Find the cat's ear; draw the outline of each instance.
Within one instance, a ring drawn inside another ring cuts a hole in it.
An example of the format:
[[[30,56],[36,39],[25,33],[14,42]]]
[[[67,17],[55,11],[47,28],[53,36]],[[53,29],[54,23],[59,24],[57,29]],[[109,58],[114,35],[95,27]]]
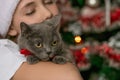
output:
[[[52,22],[53,26],[55,27],[59,25],[60,24],[62,15],[61,14],[57,14],[59,15],[54,16],[51,22]]]
[[[59,31],[61,19],[61,16],[62,18],[61,14],[57,14],[59,15],[54,16],[51,21],[52,27],[54,32],[55,29],[55,31]]]
[[[21,31],[21,35],[24,37],[29,38],[30,35],[32,31],[29,25],[23,22],[20,23]]]
[[[21,33],[25,33],[29,31],[30,31],[30,29],[29,25],[23,22],[20,23]]]
[[[59,25],[61,20],[61,14],[57,14],[59,15],[54,16],[50,19],[49,19],[45,22],[48,22],[46,23],[53,27],[54,26],[55,27]]]

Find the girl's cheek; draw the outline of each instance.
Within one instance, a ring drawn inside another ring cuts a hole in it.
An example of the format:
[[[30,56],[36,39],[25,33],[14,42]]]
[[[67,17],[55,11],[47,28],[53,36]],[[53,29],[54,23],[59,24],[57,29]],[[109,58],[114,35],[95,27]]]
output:
[[[58,6],[53,6],[49,7],[49,9],[52,13],[54,16],[58,14],[59,12],[58,8],[56,7]]]

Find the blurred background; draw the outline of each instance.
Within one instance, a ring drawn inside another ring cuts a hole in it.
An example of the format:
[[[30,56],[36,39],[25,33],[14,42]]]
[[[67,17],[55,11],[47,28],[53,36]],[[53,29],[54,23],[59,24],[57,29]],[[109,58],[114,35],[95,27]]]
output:
[[[81,74],[84,79],[85,80],[120,80],[120,35],[120,0],[57,0],[57,3],[60,10],[62,14],[61,26],[60,31],[61,34],[64,42],[68,45],[70,49],[73,53],[76,59],[77,65]]]

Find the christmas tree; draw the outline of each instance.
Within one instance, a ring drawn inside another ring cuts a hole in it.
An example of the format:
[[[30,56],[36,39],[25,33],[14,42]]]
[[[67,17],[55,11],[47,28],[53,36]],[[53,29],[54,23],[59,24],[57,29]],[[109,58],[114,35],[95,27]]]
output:
[[[58,0],[58,6],[60,10],[62,15],[61,26],[60,30],[62,37],[64,41],[69,47],[73,53],[76,59],[77,65],[84,79],[85,80],[120,80],[120,35],[120,0]]]

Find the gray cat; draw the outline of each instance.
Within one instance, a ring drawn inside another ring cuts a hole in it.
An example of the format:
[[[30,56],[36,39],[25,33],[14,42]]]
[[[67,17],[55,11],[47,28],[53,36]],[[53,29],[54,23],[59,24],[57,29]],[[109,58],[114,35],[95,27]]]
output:
[[[71,52],[64,44],[61,38],[59,31],[59,27],[58,27],[60,20],[60,16],[58,15],[54,17],[53,18],[48,20],[41,23],[37,23],[32,25],[29,25],[23,22],[20,24],[21,28],[21,33],[19,37],[18,38],[18,42],[20,49],[25,49],[29,50],[32,54],[33,55],[28,55],[27,58],[27,62],[30,64],[34,64],[40,61],[51,61],[58,64],[65,64],[66,62],[70,62],[74,64],[75,64],[75,61],[73,56]]]

